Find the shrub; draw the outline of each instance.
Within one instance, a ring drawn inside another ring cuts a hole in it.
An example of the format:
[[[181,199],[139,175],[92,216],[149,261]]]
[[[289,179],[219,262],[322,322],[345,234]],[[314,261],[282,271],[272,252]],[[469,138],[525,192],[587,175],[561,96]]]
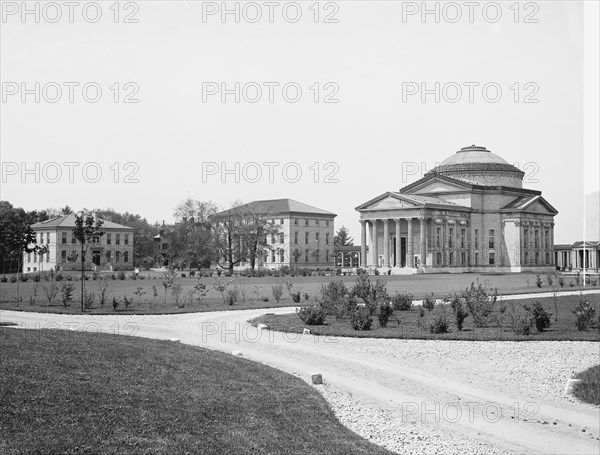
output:
[[[296,311],[298,315],[303,322],[308,325],[323,325],[325,321],[326,317],[326,312],[320,307],[316,305],[311,306],[307,306],[297,309]]]
[[[464,302],[459,295],[454,295],[451,301],[451,307],[453,311],[454,316],[458,331],[462,331],[464,321],[469,314],[466,310]]]
[[[260,299],[264,302],[269,302],[269,298],[268,296],[264,296]]]
[[[231,306],[238,302],[239,296],[239,290],[236,286],[232,289],[228,290],[227,295],[227,303]]]
[[[113,309],[116,311],[120,304],[120,299],[113,297],[112,302]]]
[[[62,274],[61,273],[57,273],[55,279],[55,280],[59,282],[63,280],[64,278]]]
[[[0,278],[0,282],[5,283],[9,282],[8,281],[8,278],[4,275]]]
[[[120,280],[124,280],[126,279],[126,275],[124,271],[120,270],[117,274],[117,278]]]
[[[540,302],[535,301],[531,310],[527,307],[526,309],[531,311],[533,316],[536,328],[538,332],[542,332],[546,329],[550,327],[551,321],[551,313],[547,312],[543,306]]]
[[[536,286],[539,288],[541,288],[543,284],[543,281],[540,275],[536,275]]]
[[[110,277],[112,280],[116,280],[117,278],[118,277],[114,274],[111,274]]]
[[[512,309],[509,314],[510,322],[513,333],[517,335],[529,335],[533,326],[535,323],[535,319],[531,311],[527,306],[523,306],[519,309],[515,309],[514,305],[513,303]]]
[[[290,267],[286,265],[282,265],[279,270],[282,276],[290,275]]]
[[[449,328],[449,324],[446,310],[444,305],[438,305],[435,309],[431,314],[429,322],[429,328],[430,332],[436,334],[447,333]]]
[[[10,278],[10,282],[12,283],[16,283],[17,281],[17,280],[16,276],[11,276]]]
[[[73,281],[73,276],[69,274],[68,273],[65,277],[66,281]]]
[[[171,285],[171,293],[175,300],[175,303],[179,306],[181,295],[183,291],[183,288],[181,284],[177,283]]]
[[[564,276],[563,278],[562,276],[558,278],[558,283],[561,288],[563,288],[565,284]]]
[[[434,309],[436,300],[433,293],[431,295],[427,295],[423,300],[422,305],[423,308],[428,310],[431,311]]]
[[[42,285],[42,290],[48,301],[48,304],[51,304],[53,299],[55,298],[58,292],[58,287],[55,280],[51,280],[48,286]]]
[[[272,286],[272,292],[273,296],[278,304],[280,303],[281,298],[283,294],[283,285],[280,283],[278,283]]]
[[[354,285],[349,294],[352,297],[358,297],[362,299],[369,310],[371,314],[375,314],[379,305],[383,302],[389,302],[390,298],[386,290],[386,284],[384,281],[377,279],[374,285],[367,275],[359,275],[356,280]]]
[[[386,327],[390,317],[394,314],[394,309],[391,303],[383,302],[379,304],[377,312],[378,320],[380,327],[384,328]]]
[[[109,290],[109,282],[110,278],[108,276],[104,276],[106,277],[101,278],[98,285],[98,290],[99,302],[102,307],[103,307],[106,302],[108,296]]]
[[[91,308],[94,302],[96,297],[96,293],[92,290],[85,290],[84,293],[84,300],[83,298],[84,304],[84,308],[87,309]]]
[[[581,276],[580,272],[577,272],[576,276],[575,277],[575,282],[578,287],[581,283]]]
[[[294,303],[300,303],[301,299],[301,293],[299,290],[298,292],[290,294]]]
[[[546,278],[548,286],[552,286],[554,281],[553,278],[554,278],[552,274],[547,274]]]
[[[129,298],[125,295],[124,294],[123,300],[125,307],[128,308],[133,302],[133,300],[127,299]]]
[[[459,297],[463,298],[467,305],[475,323],[479,327],[485,327],[489,325],[491,321],[491,317],[497,300],[497,289],[492,290],[478,282],[477,286],[471,282],[471,286],[461,293]]]
[[[33,275],[32,280],[37,283],[38,282],[40,282],[40,275]]]
[[[23,282],[27,282],[29,278],[28,275],[22,274],[20,276],[20,281]]]
[[[70,283],[62,283],[59,289],[61,296],[61,301],[63,305],[65,308],[69,305],[72,300],[74,288],[74,284]]]
[[[364,305],[358,305],[351,314],[350,322],[354,330],[359,331],[365,331],[370,330],[373,320],[370,310]]]
[[[591,305],[588,300],[580,300],[578,307],[572,312],[575,314],[575,322],[576,326],[579,331],[587,331],[591,322],[594,318],[596,310]]]
[[[407,311],[411,310],[413,303],[413,295],[404,291],[403,293],[397,293],[392,297],[392,301],[393,309],[399,311]]]

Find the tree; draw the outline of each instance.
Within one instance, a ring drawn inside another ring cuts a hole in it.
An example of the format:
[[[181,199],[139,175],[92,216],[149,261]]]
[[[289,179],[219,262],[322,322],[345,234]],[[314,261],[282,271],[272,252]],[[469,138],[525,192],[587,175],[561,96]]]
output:
[[[16,300],[18,305],[21,299],[20,294],[20,286],[19,286],[22,261],[25,253],[37,252],[36,237],[29,223],[25,222],[16,223],[9,227],[7,231],[2,233],[2,245],[5,241],[9,251],[9,256],[15,258],[17,261],[17,293]]]
[[[81,311],[84,312],[85,275],[85,257],[87,250],[86,244],[97,243],[102,235],[105,233],[100,230],[103,224],[102,220],[95,218],[92,214],[81,211],[76,217],[73,234],[75,238],[81,245]]]
[[[29,227],[34,223],[45,220],[44,216],[42,212],[26,212],[21,208],[16,208],[7,201],[0,201],[0,265],[2,273],[20,273],[23,257],[23,253],[32,252],[36,250],[26,251],[22,246],[20,238],[30,235],[33,241],[28,243],[35,243],[35,236]]]
[[[334,237],[334,246],[338,247],[341,246],[354,246],[354,240],[349,234],[349,230],[345,226],[341,226]]]
[[[189,198],[181,202],[175,207],[174,215],[177,222],[187,221],[190,220],[197,223],[205,223],[209,222],[211,216],[212,216],[216,213],[218,209],[215,203],[211,201],[200,201]]]

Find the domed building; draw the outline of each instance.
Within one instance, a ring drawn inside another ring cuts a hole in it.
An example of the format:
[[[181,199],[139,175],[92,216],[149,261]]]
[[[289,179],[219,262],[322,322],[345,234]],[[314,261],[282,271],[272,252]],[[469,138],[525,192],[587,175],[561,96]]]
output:
[[[361,266],[389,270],[394,274],[457,272],[516,272],[529,271],[540,273],[554,271],[553,237],[554,217],[558,212],[542,196],[540,191],[523,188],[524,172],[485,148],[473,145],[462,149],[449,157],[419,180],[395,192],[387,192],[357,207],[361,224]]]

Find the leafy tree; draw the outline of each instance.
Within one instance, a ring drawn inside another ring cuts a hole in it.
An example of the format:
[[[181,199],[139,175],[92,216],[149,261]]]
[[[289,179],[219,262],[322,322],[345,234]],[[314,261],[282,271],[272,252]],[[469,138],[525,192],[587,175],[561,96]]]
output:
[[[334,246],[354,246],[354,240],[349,234],[349,230],[345,226],[341,226],[338,230],[334,237]]]

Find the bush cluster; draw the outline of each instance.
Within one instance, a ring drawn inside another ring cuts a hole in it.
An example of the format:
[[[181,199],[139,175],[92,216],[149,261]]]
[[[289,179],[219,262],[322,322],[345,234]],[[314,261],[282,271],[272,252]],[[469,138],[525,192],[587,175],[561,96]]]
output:
[[[321,307],[317,305],[307,306],[297,309],[296,311],[298,315],[303,322],[308,325],[323,325],[326,319],[326,313]]]
[[[403,293],[397,293],[392,297],[391,302],[392,300],[393,309],[399,311],[407,311],[411,310],[413,303],[413,295],[404,291]]]
[[[358,305],[352,312],[350,316],[350,321],[352,326],[354,330],[359,331],[365,331],[370,330],[373,322],[373,319],[371,315],[371,311],[367,307],[366,305]]]

